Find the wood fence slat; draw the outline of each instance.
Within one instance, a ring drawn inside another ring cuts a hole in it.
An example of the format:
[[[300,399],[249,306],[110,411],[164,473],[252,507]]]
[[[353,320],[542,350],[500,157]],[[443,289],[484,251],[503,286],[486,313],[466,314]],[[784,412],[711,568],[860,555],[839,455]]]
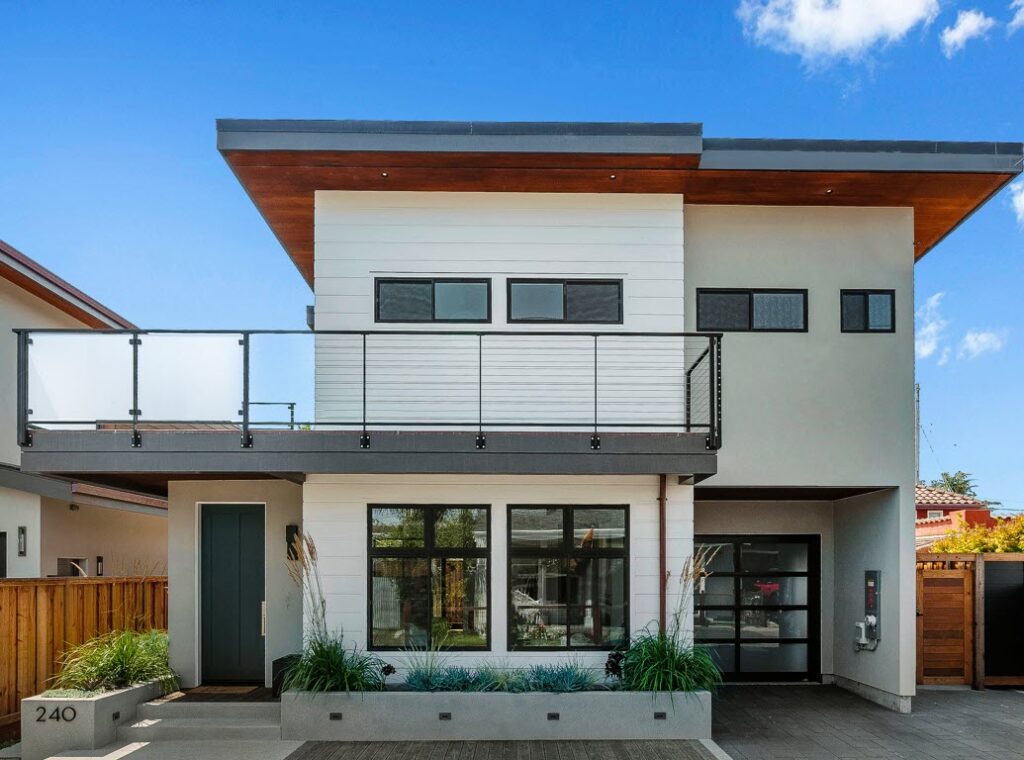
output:
[[[45,690],[58,668],[62,653],[68,648],[98,634],[116,630],[166,628],[167,586],[165,578],[43,578],[37,579],[0,579],[0,726],[18,722],[20,700]]]

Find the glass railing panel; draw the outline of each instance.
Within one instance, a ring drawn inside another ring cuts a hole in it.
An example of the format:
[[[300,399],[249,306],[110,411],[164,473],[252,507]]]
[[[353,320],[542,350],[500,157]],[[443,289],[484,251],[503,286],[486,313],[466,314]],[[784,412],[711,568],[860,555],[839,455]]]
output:
[[[77,333],[32,333],[28,353],[28,389],[29,424],[66,429],[91,428],[107,425],[112,426],[131,418],[132,399],[132,348],[128,334],[97,334]]]
[[[140,334],[139,357],[139,421],[148,425],[194,423],[206,426],[235,428],[240,418],[243,395],[243,350],[240,333],[218,334],[176,333]]]

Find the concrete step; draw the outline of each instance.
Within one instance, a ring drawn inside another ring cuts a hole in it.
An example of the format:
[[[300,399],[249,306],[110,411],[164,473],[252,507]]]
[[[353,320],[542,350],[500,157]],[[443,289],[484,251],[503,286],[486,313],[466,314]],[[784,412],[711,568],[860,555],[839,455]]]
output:
[[[231,722],[237,719],[252,719],[270,723],[280,723],[280,702],[211,702],[168,700],[155,700],[139,705],[137,714],[140,719],[190,719],[195,718],[222,719],[226,722]]]
[[[129,724],[122,725],[117,728],[117,736],[118,740],[134,742],[202,740],[278,740],[281,736],[280,723],[256,718],[206,718],[143,718]]]

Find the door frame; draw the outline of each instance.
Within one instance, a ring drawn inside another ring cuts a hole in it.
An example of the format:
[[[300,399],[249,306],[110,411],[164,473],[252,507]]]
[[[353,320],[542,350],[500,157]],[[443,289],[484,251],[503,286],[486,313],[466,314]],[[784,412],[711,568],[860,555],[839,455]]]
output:
[[[203,684],[203,662],[202,639],[203,626],[202,613],[202,582],[203,578],[202,561],[202,509],[208,505],[244,505],[263,508],[264,554],[263,592],[265,605],[267,593],[267,568],[268,504],[264,501],[251,501],[243,499],[233,500],[199,500],[195,501],[194,548],[194,607],[195,621],[194,640],[196,656],[195,667],[195,681],[198,686]],[[264,665],[263,686],[269,686],[267,670],[267,637],[264,633]]]

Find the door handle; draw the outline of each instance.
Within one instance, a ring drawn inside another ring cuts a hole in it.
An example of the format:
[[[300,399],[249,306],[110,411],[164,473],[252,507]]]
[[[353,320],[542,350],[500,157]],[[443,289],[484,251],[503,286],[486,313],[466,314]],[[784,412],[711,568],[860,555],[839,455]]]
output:
[[[267,609],[266,601],[265,600],[261,602],[261,637],[266,637]]]

